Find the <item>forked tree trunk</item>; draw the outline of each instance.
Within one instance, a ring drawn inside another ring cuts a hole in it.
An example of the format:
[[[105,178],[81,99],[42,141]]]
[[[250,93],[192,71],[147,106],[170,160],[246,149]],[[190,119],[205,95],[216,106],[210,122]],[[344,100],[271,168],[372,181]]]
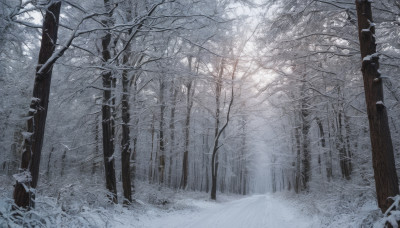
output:
[[[52,64],[45,69],[39,71],[44,63],[51,57],[54,52],[56,46],[60,11],[61,5],[61,1],[53,1],[48,8],[43,22],[41,46],[39,54],[38,64],[36,71],[32,98],[28,115],[30,117],[27,122],[27,131],[24,135],[24,146],[22,155],[21,166],[22,173],[16,175],[17,183],[16,183],[13,195],[15,204],[20,207],[27,208],[34,207],[34,202],[35,198],[34,191],[37,185],[39,174],[40,161],[44,135],[46,119],[47,115],[53,64]]]
[[[212,154],[211,165],[211,173],[212,177],[211,179],[212,183],[211,190],[211,199],[216,200],[216,194],[217,178],[219,162],[218,159],[218,153],[217,155],[218,150],[220,130],[219,128],[220,122],[220,100],[222,85],[222,77],[224,69],[224,65],[222,60],[218,77],[215,83],[216,83],[215,97],[216,101],[216,109],[215,118],[216,118],[214,134],[214,141]]]
[[[369,122],[373,165],[378,204],[382,212],[385,212],[394,201],[388,198],[399,194],[398,180],[396,170],[392,143],[388,121],[387,112],[384,103],[382,80],[380,77],[378,56],[376,50],[375,29],[372,17],[371,2],[368,0],[355,0],[356,4],[358,19],[358,27],[362,65],[362,70],[367,110]]]
[[[231,97],[229,102],[228,107],[225,124],[219,129],[220,121],[220,99],[222,87],[222,79],[224,67],[224,62],[222,60],[218,77],[216,81],[216,119],[214,139],[213,147],[212,151],[211,168],[212,181],[211,194],[211,199],[216,200],[217,178],[219,162],[218,159],[218,150],[220,146],[219,143],[219,139],[221,135],[224,131],[228,125],[230,120],[230,114],[234,99],[234,89],[233,85],[235,77],[236,70],[239,60],[237,60],[234,64],[231,79],[232,84],[231,87]]]

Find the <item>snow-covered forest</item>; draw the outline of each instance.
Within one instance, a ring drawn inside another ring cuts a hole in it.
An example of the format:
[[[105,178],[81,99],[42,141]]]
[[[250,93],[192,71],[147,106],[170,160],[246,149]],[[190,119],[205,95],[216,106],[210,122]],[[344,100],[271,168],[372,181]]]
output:
[[[0,0],[0,227],[287,227],[398,227],[400,219],[400,199],[397,171],[400,167],[400,82],[400,2],[395,0],[239,0]]]

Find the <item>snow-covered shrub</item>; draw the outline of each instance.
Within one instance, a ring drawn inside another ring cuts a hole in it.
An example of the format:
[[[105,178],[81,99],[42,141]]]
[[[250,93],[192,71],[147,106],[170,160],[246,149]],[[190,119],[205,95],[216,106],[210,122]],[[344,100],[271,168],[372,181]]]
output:
[[[393,204],[389,207],[387,211],[385,212],[384,217],[379,220],[374,224],[374,228],[379,228],[388,227],[389,223],[393,228],[397,228],[399,227],[400,217],[400,206],[399,208],[400,200],[400,195],[398,195],[394,197],[391,198],[394,200]]]

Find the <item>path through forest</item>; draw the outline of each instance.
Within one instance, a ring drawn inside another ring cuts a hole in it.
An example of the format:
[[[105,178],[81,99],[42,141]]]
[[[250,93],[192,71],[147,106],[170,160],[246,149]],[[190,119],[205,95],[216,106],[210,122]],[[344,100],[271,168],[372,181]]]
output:
[[[303,228],[318,227],[319,222],[316,217],[311,217],[302,212],[290,202],[284,201],[280,198],[275,198],[271,195],[256,195],[224,203],[202,202],[195,203],[199,210],[184,210],[171,212],[160,215],[152,216],[148,215],[144,217],[129,222],[132,227],[172,228],[244,228],[274,228],[278,227],[282,228],[291,227]],[[127,223],[121,221],[117,227],[127,227]]]

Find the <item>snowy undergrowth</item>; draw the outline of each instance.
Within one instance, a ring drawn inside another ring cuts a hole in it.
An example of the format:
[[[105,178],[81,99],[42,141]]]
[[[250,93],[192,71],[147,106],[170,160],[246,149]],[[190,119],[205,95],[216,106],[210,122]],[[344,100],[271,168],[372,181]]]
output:
[[[121,204],[115,205],[110,204],[102,186],[96,186],[66,185],[57,190],[52,189],[53,196],[48,196],[45,194],[51,195],[49,191],[38,191],[35,209],[26,212],[11,210],[13,201],[11,195],[12,191],[12,187],[2,187],[0,195],[0,227],[111,227],[141,227],[149,221],[156,217],[162,217],[177,213],[189,213],[215,204],[215,202],[210,200],[208,193],[174,190],[144,183],[139,181],[134,196],[135,203],[127,207],[123,207]],[[224,202],[239,198],[235,195],[219,195],[218,202]],[[121,196],[119,198],[121,202]]]
[[[334,228],[338,227],[343,228],[369,228],[374,226],[383,215],[377,205],[373,191],[369,189],[359,189],[355,190],[346,185],[334,185],[329,191],[319,192],[315,192],[296,194],[292,192],[286,192],[274,193],[275,197],[279,197],[292,202],[293,206],[299,209],[306,214],[319,217],[321,223],[321,227],[330,227]]]

